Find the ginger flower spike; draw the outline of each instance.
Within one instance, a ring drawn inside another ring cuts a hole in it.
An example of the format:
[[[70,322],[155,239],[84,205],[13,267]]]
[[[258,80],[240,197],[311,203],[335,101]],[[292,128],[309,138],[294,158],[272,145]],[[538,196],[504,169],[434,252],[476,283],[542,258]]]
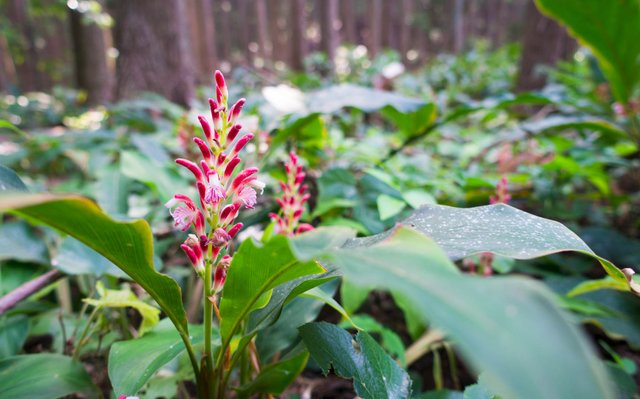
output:
[[[304,183],[305,174],[302,165],[299,164],[299,160],[295,153],[291,151],[288,162],[284,165],[287,176],[286,182],[279,182],[281,188],[283,192],[282,197],[275,199],[281,208],[278,214],[272,213],[268,216],[277,223],[275,230],[276,233],[290,236],[314,229],[311,225],[306,223],[299,223],[301,217],[304,211],[304,205],[308,200],[310,196],[307,192],[309,187]]]
[[[239,154],[254,136],[249,133],[241,135],[241,126],[236,123],[245,102],[244,97],[231,106],[228,105],[228,91],[224,77],[220,71],[215,71],[216,93],[215,99],[209,99],[211,118],[200,115],[198,119],[204,136],[192,139],[201,154],[201,159],[193,160],[178,158],[175,162],[189,170],[194,175],[199,205],[188,196],[177,194],[165,204],[174,220],[176,228],[185,231],[192,227],[196,235],[190,234],[181,246],[199,276],[204,279],[205,265],[210,264],[213,277],[213,294],[218,293],[223,287],[232,258],[227,254],[229,244],[242,227],[242,223],[234,223],[242,208],[253,208],[257,201],[258,189],[262,193],[264,185],[257,177],[258,169],[253,167],[243,169],[239,167],[241,160]]]

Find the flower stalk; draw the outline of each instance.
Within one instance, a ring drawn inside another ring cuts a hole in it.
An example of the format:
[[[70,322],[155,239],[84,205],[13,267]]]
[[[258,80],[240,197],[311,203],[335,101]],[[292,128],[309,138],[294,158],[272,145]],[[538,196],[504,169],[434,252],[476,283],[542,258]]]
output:
[[[208,397],[213,397],[217,389],[224,389],[215,385],[214,364],[210,338],[212,329],[213,309],[226,280],[227,272],[233,258],[228,253],[228,248],[231,241],[243,227],[242,223],[235,222],[242,208],[253,208],[257,201],[258,189],[261,194],[265,185],[257,179],[258,169],[251,167],[238,171],[241,163],[240,153],[254,136],[249,133],[241,134],[242,127],[237,122],[246,99],[240,99],[229,108],[228,103],[228,89],[223,75],[219,70],[214,73],[216,85],[216,99],[209,99],[211,122],[203,115],[197,116],[203,132],[203,138],[195,137],[193,141],[202,157],[197,160],[179,158],[175,161],[193,174],[198,197],[196,201],[184,194],[177,194],[165,204],[173,218],[175,227],[183,231],[192,229],[195,234],[189,234],[181,246],[199,278],[203,280],[204,315],[203,319],[205,340],[204,351],[200,373],[200,382],[205,385],[203,389]],[[197,376],[199,371],[194,367]]]

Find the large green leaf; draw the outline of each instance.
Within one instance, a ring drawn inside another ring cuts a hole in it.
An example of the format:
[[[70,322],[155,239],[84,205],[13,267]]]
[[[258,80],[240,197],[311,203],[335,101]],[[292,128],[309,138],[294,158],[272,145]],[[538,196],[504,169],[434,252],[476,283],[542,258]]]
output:
[[[115,221],[102,212],[96,204],[86,198],[70,195],[36,194],[21,194],[0,196],[0,211],[12,210],[30,219],[53,227],[75,238],[104,256],[126,273],[150,294],[176,326],[183,337],[188,336],[187,319],[182,305],[180,288],[174,280],[167,276],[156,272],[153,266],[152,234],[149,225],[144,221],[123,222]]]
[[[75,362],[69,357],[57,354],[37,354],[8,357],[0,360],[0,399],[54,399],[75,393],[82,393],[91,397],[96,397],[96,388],[81,363]]]
[[[573,35],[577,37],[581,43],[590,48],[598,60],[604,73],[611,84],[616,99],[626,103],[634,91],[640,78],[640,16],[640,0],[535,0],[541,11],[565,25]]]
[[[0,164],[0,192],[5,191],[11,192],[18,191],[27,191],[27,187],[14,171]]]
[[[596,255],[576,234],[560,223],[533,215],[504,204],[497,204],[472,208],[457,208],[439,205],[427,205],[415,211],[410,217],[403,221],[401,225],[412,227],[433,239],[451,259],[457,259],[483,252],[491,252],[501,256],[518,259],[529,259],[565,251],[572,251],[587,254],[597,259],[605,270],[618,284],[617,289],[628,289],[629,285],[625,276],[617,267],[607,260]],[[391,230],[372,237],[354,239],[347,245],[371,245],[384,239],[394,232]]]
[[[398,291],[422,313],[425,320],[446,332],[473,367],[485,373],[490,388],[502,397],[531,399],[548,398],[612,398],[606,375],[589,342],[568,316],[555,305],[554,298],[543,285],[527,279],[516,277],[484,278],[450,272],[451,262],[432,239],[405,227],[400,227],[384,238],[359,243],[372,245],[368,247],[351,247],[333,254],[330,258],[352,283],[368,287]],[[443,226],[445,230],[460,221],[453,217]]]
[[[316,261],[299,261],[293,253],[288,239],[283,236],[276,236],[267,243],[262,245],[251,240],[246,240],[235,254],[228,274],[220,304],[221,322],[220,331],[224,347],[228,345],[234,333],[238,332],[241,322],[254,310],[267,305],[272,290],[279,285],[301,277],[326,272]]]
[[[11,259],[17,260],[23,262],[31,262],[41,264],[49,264],[49,256],[48,249],[44,241],[40,238],[34,235],[32,229],[25,222],[9,222],[0,226],[0,261]]]
[[[256,393],[264,393],[274,395],[280,395],[297,377],[303,370],[310,354],[306,351],[297,355],[279,362],[267,365],[260,372],[252,381],[238,388],[243,397],[247,397]]]
[[[29,322],[26,316],[22,315],[19,315],[11,317],[7,315],[0,317],[0,358],[16,355],[21,349],[28,336],[29,326]]]
[[[376,342],[373,338],[364,331],[360,331],[354,338],[346,331],[332,324],[324,322],[306,324],[299,328],[300,334],[312,357],[327,374],[332,368],[337,375],[347,378],[354,378],[354,387],[357,394],[365,399],[388,398],[408,398],[411,391],[411,381],[408,375]]]
[[[100,276],[107,274],[119,277],[126,277],[125,273],[111,262],[91,248],[71,237],[66,237],[62,242],[51,262],[55,268],[69,275],[88,274],[93,274]]]
[[[116,395],[135,395],[153,375],[164,365],[185,351],[185,347],[180,336],[171,324],[162,320],[154,330],[137,339],[113,343],[109,353],[108,370],[110,380]],[[194,346],[203,342],[202,328],[195,326],[192,330],[194,335],[190,337]],[[216,331],[214,331],[213,342],[214,347],[220,344]]]

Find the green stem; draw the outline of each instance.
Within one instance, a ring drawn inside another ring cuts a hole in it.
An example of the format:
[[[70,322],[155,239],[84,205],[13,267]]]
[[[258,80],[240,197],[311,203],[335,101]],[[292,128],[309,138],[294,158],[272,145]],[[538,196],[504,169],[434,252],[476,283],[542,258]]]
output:
[[[208,260],[205,265],[203,298],[204,302],[204,315],[203,319],[204,329],[204,340],[205,347],[204,352],[206,368],[206,375],[205,376],[207,381],[212,381],[214,375],[213,362],[213,357],[211,344],[212,326],[212,319],[213,315],[212,304],[209,298],[211,292],[212,262]],[[212,386],[210,385],[209,393],[212,394]]]
[[[89,317],[85,326],[77,342],[77,344],[74,350],[73,359],[75,361],[79,360],[80,353],[80,349],[84,346],[84,341],[88,333],[90,327],[98,313],[99,307],[95,307]]]

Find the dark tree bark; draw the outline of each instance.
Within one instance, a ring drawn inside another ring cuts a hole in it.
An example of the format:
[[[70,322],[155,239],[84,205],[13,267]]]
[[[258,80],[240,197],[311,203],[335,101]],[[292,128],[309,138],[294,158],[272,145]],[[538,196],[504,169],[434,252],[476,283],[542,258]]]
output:
[[[182,105],[187,105],[194,96],[194,78],[186,24],[186,13],[184,0],[117,0],[112,2],[115,23],[114,30],[114,43],[119,52],[116,66],[117,80],[116,94],[119,99],[132,97],[143,91],[150,91],[158,93]]]
[[[265,64],[270,62],[272,57],[272,43],[270,39],[268,27],[269,23],[268,18],[266,0],[255,0],[256,14],[259,54],[264,60]]]
[[[292,16],[292,21],[291,52],[291,57],[290,64],[291,68],[298,71],[302,71],[304,67],[304,59],[307,53],[307,46],[305,33],[306,27],[305,2],[304,0],[291,0]]]
[[[91,105],[107,103],[111,98],[112,78],[110,75],[107,63],[106,48],[103,30],[96,24],[86,20],[85,16],[78,11],[69,9],[69,19],[71,27],[71,33],[73,48],[75,68],[75,78],[77,87],[87,92],[87,103]]]
[[[377,55],[381,48],[382,30],[381,28],[383,15],[382,14],[383,7],[382,0],[371,0],[369,4],[370,8],[369,33],[369,50],[372,56]]]
[[[354,10],[354,4],[355,0],[344,1],[344,0],[340,2],[341,8],[341,18],[342,24],[341,29],[342,33],[343,41],[349,44],[358,44],[357,29],[356,24],[357,22]]]
[[[217,50],[215,42],[214,19],[213,5],[212,0],[190,0],[186,2],[187,24],[188,28],[190,47],[193,57],[193,65],[196,81],[200,83],[210,82],[212,78],[212,72],[217,66]]]
[[[464,7],[464,0],[454,0],[453,7],[452,26],[453,24],[453,50],[455,53],[459,53],[463,50],[465,42],[465,38]]]
[[[320,4],[321,8],[321,41],[322,49],[327,55],[332,65],[335,58],[335,53],[339,43],[339,17],[338,0],[325,0]]]
[[[39,56],[36,50],[35,43],[35,36],[32,22],[28,13],[27,4],[27,0],[9,0],[6,5],[6,14],[9,19],[12,27],[20,37],[24,54],[23,62],[16,62],[16,72],[18,80],[18,85],[21,91],[32,91],[40,89],[42,86],[41,77],[37,70],[37,66],[39,62]]]
[[[5,37],[0,36],[0,92],[14,91],[12,90],[17,87],[18,82],[14,62],[11,54],[9,50],[7,41]]]
[[[526,23],[523,41],[523,49],[519,67],[519,73],[516,87],[517,91],[537,90],[543,87],[545,83],[545,76],[539,73],[537,69],[541,65],[553,65],[559,60],[568,58],[575,50],[577,46],[575,40],[568,35],[565,29],[552,20],[542,15],[537,9],[533,1],[529,1],[526,15]]]

